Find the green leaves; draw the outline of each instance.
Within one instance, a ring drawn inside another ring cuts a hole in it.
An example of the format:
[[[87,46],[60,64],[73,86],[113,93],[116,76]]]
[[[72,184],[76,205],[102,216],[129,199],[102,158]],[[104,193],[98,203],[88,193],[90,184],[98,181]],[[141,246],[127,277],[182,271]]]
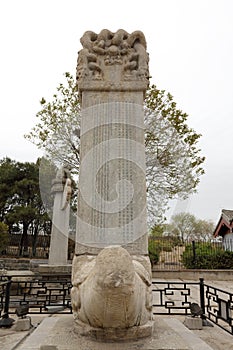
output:
[[[0,254],[2,253],[7,246],[9,242],[9,236],[8,227],[5,223],[1,222],[0,223]]]
[[[186,198],[196,191],[199,182],[200,176],[204,174],[204,170],[202,167],[205,158],[200,155],[200,149],[196,146],[201,135],[197,133],[191,128],[187,124],[188,115],[177,108],[172,95],[164,90],[160,90],[153,84],[147,91],[145,101],[145,139],[147,167],[147,174],[148,210],[153,218],[152,221],[158,224],[163,216],[163,211],[155,209],[159,208],[159,203],[162,203],[162,207],[165,209],[169,199],[176,198]]]
[[[34,220],[39,218],[44,215],[45,211],[40,195],[39,178],[39,163],[31,163],[27,162],[23,163],[14,161],[7,158],[5,158],[0,161],[0,220],[6,222],[11,227],[15,224],[21,223],[22,224],[29,224]]]
[[[38,112],[36,116],[39,120],[39,121],[29,133],[25,135],[25,138],[37,145],[37,147],[45,151],[46,155],[58,165],[63,164],[65,160],[77,173],[79,169],[79,138],[75,134],[75,130],[80,124],[80,107],[77,88],[74,80],[70,73],[65,73],[66,80],[64,84],[58,84],[57,93],[53,95],[53,100],[49,102],[42,98],[41,103],[42,109]]]
[[[197,219],[194,215],[184,212],[174,215],[171,219],[171,223],[166,227],[167,235],[176,236],[180,238],[183,242],[187,240],[200,240],[207,241],[212,238],[213,235],[214,225],[212,221],[203,220]]]
[[[40,102],[41,106],[42,105],[46,103],[46,100],[42,97],[41,101]]]
[[[195,257],[192,250],[194,249],[191,244],[186,246],[184,253],[182,255],[182,262],[186,268],[191,269],[233,269],[233,252],[229,251],[224,251],[222,247],[217,244],[211,243],[199,242],[195,244]]]
[[[169,199],[174,198],[184,198],[196,191],[201,175],[205,173],[202,165],[205,159],[204,157],[200,155],[200,149],[196,146],[201,135],[197,133],[187,125],[188,115],[179,109],[172,95],[164,90],[159,90],[155,85],[151,85],[147,90],[144,103],[145,111],[145,135],[146,157],[147,168],[146,173],[147,178],[148,210],[149,223],[151,226],[162,221]],[[51,102],[47,102],[43,97],[41,103],[42,108],[36,115],[39,121],[35,126],[25,137],[46,152],[47,157],[55,162],[59,166],[65,162],[71,167],[73,173],[78,174],[80,158],[79,154],[80,140],[77,131],[80,127],[80,104],[76,82],[70,73],[65,72],[65,84],[59,84]]]

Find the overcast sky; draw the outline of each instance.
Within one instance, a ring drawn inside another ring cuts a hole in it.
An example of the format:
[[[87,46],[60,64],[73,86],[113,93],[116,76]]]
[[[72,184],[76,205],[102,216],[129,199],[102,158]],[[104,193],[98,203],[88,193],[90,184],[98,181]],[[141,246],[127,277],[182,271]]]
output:
[[[181,210],[190,212],[202,219],[210,219],[216,222],[220,215],[221,209],[233,209],[232,187],[233,183],[233,170],[232,161],[233,139],[232,133],[233,127],[233,0],[146,0],[142,2],[119,0],[115,1],[41,0],[0,1],[0,21],[1,43],[0,68],[1,90],[1,118],[0,159],[7,156],[17,161],[35,161],[42,153],[33,145],[22,137],[36,124],[35,114],[40,108],[39,101],[42,96],[49,100],[55,91],[59,83],[64,81],[63,73],[67,71],[75,75],[77,52],[82,48],[79,40],[85,31],[90,30],[98,33],[105,28],[114,32],[121,28],[130,33],[135,30],[143,31],[147,41],[150,63],[151,82],[171,93],[181,109],[189,114],[188,125],[203,135],[199,144],[206,161],[204,166],[206,173],[202,178],[197,195],[192,196],[189,201],[181,204],[174,203],[171,212],[175,213]]]

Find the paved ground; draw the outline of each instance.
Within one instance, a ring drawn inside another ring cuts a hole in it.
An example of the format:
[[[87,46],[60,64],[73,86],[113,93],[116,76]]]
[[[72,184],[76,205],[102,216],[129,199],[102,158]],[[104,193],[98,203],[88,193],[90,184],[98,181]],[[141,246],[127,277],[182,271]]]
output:
[[[31,315],[31,322],[33,326],[29,331],[15,331],[14,326],[8,329],[0,328],[0,350],[40,350],[41,345],[53,345],[55,350],[137,350],[155,350],[159,349],[196,350],[233,350],[233,336],[228,333],[217,326],[211,327],[205,327],[201,330],[189,331],[183,324],[185,316],[155,316],[154,322],[155,326],[155,330],[152,338],[146,339],[140,341],[120,344],[112,343],[103,344],[92,341],[78,335],[74,331],[74,324],[72,315]],[[209,281],[208,284],[233,292],[233,282],[228,281],[224,282],[220,281]],[[197,286],[192,291],[192,296],[194,301],[199,301],[199,290]],[[10,316],[16,318],[16,316]]]
[[[229,350],[233,349],[233,337],[221,329],[217,326],[211,327],[205,327],[201,330],[191,331],[186,328],[183,324],[184,316],[174,317],[164,317],[156,316],[154,320],[155,324],[155,330],[152,338],[143,339],[135,342],[121,343],[100,343],[85,338],[74,333],[74,324],[72,315],[54,315],[50,317],[46,317],[37,324],[38,318],[32,317],[32,323],[34,327],[29,331],[19,332],[15,332],[14,329],[0,329],[0,350],[40,350],[42,345],[47,345],[54,346],[53,350],[140,350],[174,349],[181,350]]]

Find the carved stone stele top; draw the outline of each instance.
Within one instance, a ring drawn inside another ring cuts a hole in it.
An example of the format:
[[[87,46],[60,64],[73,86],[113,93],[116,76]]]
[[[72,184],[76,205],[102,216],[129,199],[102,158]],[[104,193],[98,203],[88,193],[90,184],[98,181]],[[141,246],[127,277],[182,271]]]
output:
[[[77,83],[80,91],[85,90],[103,90],[108,91],[113,90],[117,91],[122,90],[137,90],[143,91],[147,88],[149,80],[149,75],[148,66],[149,56],[146,50],[146,41],[144,35],[141,31],[135,31],[130,34],[121,28],[115,33],[104,28],[99,34],[90,31],[86,31],[80,40],[84,48],[79,51],[77,69]]]

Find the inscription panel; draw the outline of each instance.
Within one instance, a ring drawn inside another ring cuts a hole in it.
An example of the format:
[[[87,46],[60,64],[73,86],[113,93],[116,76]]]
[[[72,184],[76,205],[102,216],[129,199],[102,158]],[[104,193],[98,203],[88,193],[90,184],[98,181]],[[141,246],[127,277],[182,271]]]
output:
[[[146,214],[146,193],[145,170],[144,129],[144,119],[142,106],[132,103],[112,102],[97,105],[84,109],[82,114],[81,135],[81,161],[79,191],[77,223],[77,244],[100,248],[113,244],[124,245],[134,242],[147,233]]]

